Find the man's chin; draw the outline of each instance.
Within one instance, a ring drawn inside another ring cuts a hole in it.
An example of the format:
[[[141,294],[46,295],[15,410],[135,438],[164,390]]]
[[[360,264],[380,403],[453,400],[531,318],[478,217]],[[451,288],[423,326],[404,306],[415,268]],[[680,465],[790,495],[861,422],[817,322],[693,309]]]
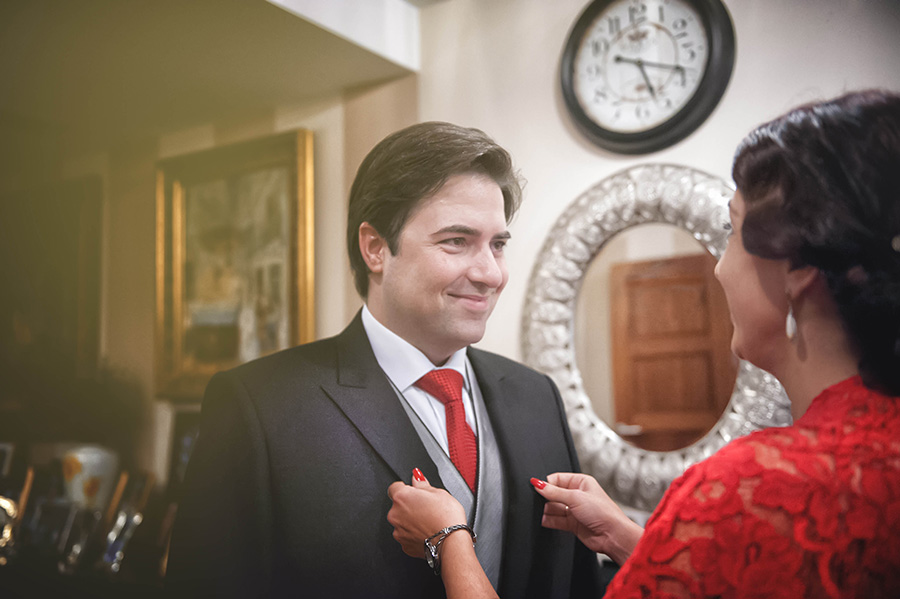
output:
[[[481,325],[474,324],[460,329],[457,336],[462,347],[474,344],[480,341],[484,336],[486,328],[483,322]]]

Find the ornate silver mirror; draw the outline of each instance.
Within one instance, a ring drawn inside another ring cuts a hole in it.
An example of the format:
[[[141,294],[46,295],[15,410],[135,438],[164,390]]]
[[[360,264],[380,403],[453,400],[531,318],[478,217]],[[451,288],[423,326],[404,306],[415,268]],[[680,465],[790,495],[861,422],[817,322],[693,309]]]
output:
[[[687,232],[717,259],[725,249],[726,235],[723,225],[728,221],[727,203],[734,191],[722,180],[689,167],[663,164],[647,164],[622,171],[604,179],[581,195],[566,209],[551,230],[535,264],[529,284],[523,318],[522,344],[525,363],[552,376],[560,389],[583,470],[595,476],[612,498],[624,506],[650,511],[656,506],[669,484],[689,466],[709,456],[732,439],[761,428],[788,425],[791,421],[788,401],[781,386],[772,376],[745,362],[740,363],[734,389],[721,417],[703,437],[683,449],[663,452],[643,450],[624,440],[596,414],[577,363],[574,337],[577,300],[589,266],[610,238],[632,227],[652,223],[670,224]]]

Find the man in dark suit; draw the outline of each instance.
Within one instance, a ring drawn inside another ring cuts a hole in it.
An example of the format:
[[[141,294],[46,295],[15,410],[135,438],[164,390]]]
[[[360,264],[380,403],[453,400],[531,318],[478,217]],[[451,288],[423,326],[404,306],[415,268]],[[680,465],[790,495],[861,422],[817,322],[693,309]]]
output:
[[[508,279],[503,250],[509,236],[507,226],[518,207],[522,190],[508,153],[479,131],[442,123],[423,123],[400,131],[381,141],[363,161],[351,190],[347,240],[355,283],[366,305],[340,335],[274,354],[213,377],[203,401],[201,431],[188,468],[171,545],[168,569],[169,588],[189,595],[360,598],[444,597],[442,585],[425,561],[408,557],[392,538],[387,487],[419,467],[434,485],[446,488],[464,504],[469,524],[478,534],[476,552],[491,581],[503,597],[600,597],[596,558],[572,536],[540,527],[543,502],[530,486],[530,478],[579,469],[558,391],[549,378],[507,359],[469,347],[483,336],[486,321]],[[457,382],[454,406],[421,381],[437,368]]]

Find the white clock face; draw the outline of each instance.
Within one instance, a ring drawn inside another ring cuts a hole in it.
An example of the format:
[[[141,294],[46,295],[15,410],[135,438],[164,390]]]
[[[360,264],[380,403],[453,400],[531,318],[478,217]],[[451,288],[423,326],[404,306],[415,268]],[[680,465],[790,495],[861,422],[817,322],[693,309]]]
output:
[[[709,58],[709,40],[698,13],[685,0],[619,0],[609,4],[593,21],[586,31],[574,60],[574,91],[583,110],[596,123],[607,130],[624,133],[634,133],[649,130],[665,122],[689,101],[699,86]]]

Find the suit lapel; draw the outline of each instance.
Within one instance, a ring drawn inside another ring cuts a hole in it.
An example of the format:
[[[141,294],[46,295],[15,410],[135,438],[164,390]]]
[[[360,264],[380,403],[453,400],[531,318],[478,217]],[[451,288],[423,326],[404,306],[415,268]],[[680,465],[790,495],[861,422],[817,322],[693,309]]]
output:
[[[540,425],[529,413],[528,404],[532,397],[524,390],[520,392],[511,391],[512,381],[503,381],[508,373],[489,366],[482,352],[471,347],[468,354],[480,387],[502,457],[507,491],[504,555],[501,566],[500,596],[523,596],[526,591],[533,563],[543,503],[537,500],[529,482],[531,476],[544,470],[540,444],[533,441],[544,436]],[[413,468],[419,467],[434,486],[444,486],[439,474],[389,382],[377,363],[359,314],[337,338],[337,362],[334,382],[322,385],[323,390],[362,434],[399,479],[408,482]]]
[[[543,437],[540,426],[529,413],[528,406],[529,397],[525,394],[511,393],[509,381],[504,384],[505,373],[485,365],[483,354],[471,347],[468,354],[480,387],[503,460],[506,482],[507,496],[504,550],[500,580],[499,596],[522,596],[526,591],[532,564],[542,508],[542,504],[537,501],[529,482],[534,473],[542,471],[543,460],[539,448],[541,444],[534,441]]]
[[[420,468],[433,485],[443,485],[438,472],[402,406],[395,392],[377,362],[358,313],[352,322],[337,338],[337,361],[335,382],[322,385],[323,390],[341,410],[394,472],[398,479],[410,482],[412,468]]]

